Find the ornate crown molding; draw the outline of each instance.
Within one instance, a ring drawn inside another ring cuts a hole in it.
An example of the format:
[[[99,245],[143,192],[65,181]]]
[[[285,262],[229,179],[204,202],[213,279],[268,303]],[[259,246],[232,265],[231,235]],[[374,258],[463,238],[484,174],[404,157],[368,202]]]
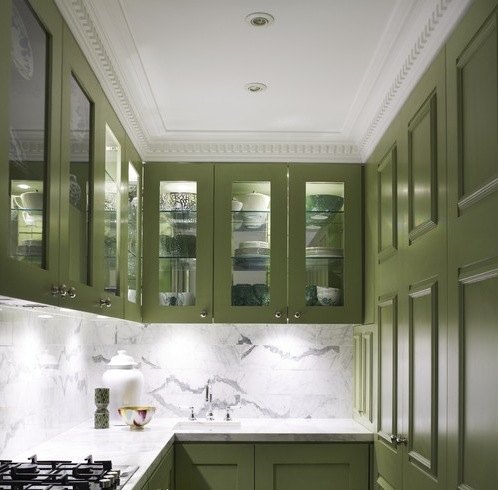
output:
[[[387,128],[403,105],[410,93],[452,31],[473,0],[438,0],[431,12],[427,14],[426,21],[416,39],[412,44],[401,66],[398,70],[388,89],[377,97],[381,100],[373,114],[369,116],[368,123],[362,132],[357,144],[363,161],[367,160]]]
[[[91,0],[55,0],[61,12],[88,60],[120,120],[143,159],[153,161],[282,161],[311,162],[355,162],[366,161],[413,88],[472,1],[468,0],[430,0],[415,3],[417,10],[405,20],[409,26],[415,28],[414,22],[419,22],[417,30],[410,29],[410,33],[404,33],[402,27],[380,71],[381,75],[375,84],[362,94],[366,101],[356,121],[339,142],[337,134],[331,134],[327,141],[323,134],[319,141],[303,135],[282,134],[281,141],[268,135],[246,135],[226,138],[217,132],[206,132],[202,139],[187,133],[178,138],[178,132],[171,132],[159,140],[151,137],[142,121],[144,115],[129,96],[137,94],[136,80],[146,80],[145,75],[139,73],[134,84],[124,72],[119,70],[119,64],[106,37],[106,30],[100,23]],[[148,87],[141,86],[140,91],[140,102],[151,100],[152,95]],[[399,58],[400,46],[406,46],[406,56]],[[157,129],[160,123],[156,118],[154,124]]]
[[[159,143],[150,147],[145,156],[145,161],[224,161],[239,162],[258,161],[281,162],[329,162],[356,163],[360,162],[360,155],[357,147],[353,144],[274,142],[198,142],[179,141]]]

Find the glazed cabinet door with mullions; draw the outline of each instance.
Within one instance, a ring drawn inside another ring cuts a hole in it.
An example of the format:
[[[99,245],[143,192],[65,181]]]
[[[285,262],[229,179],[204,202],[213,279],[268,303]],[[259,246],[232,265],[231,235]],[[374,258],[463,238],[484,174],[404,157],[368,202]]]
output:
[[[213,164],[149,164],[145,166],[144,221],[143,262],[144,271],[143,298],[143,320],[149,322],[169,321],[174,322],[211,322],[213,317],[212,294],[213,280]]]

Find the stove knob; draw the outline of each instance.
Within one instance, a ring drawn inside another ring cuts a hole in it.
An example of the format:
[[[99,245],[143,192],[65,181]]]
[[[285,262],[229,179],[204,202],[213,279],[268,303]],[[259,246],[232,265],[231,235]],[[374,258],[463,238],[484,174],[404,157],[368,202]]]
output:
[[[101,478],[99,482],[100,488],[105,489],[109,489],[113,486],[112,485],[111,479],[107,478]]]
[[[111,486],[115,486],[117,482],[117,479],[115,474],[112,474],[112,472],[107,472],[105,476],[105,479],[109,479],[111,482]]]

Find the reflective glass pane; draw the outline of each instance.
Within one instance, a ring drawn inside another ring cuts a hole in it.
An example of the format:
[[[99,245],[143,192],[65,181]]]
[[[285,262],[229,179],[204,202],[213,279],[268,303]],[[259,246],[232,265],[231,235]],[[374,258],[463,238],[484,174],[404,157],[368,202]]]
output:
[[[306,185],[306,242],[305,246],[307,283],[304,292],[307,306],[340,306],[344,304],[343,292],[344,264],[344,213],[343,209],[344,193],[344,183],[331,183],[309,182]]]
[[[10,130],[9,163],[10,198],[11,211],[10,228],[10,257],[27,262],[45,269],[46,241],[46,199],[44,191],[47,186],[47,150],[46,146],[47,136],[46,116],[47,102],[47,57],[48,37],[44,29],[25,0],[13,0],[12,4],[10,106],[9,116]]]
[[[128,169],[128,248],[128,300],[134,303],[140,303],[140,298],[136,295],[139,294],[139,260],[138,256],[139,246],[139,205],[140,177],[133,165],[129,162]]]
[[[181,181],[162,181],[160,185],[160,191],[159,250],[159,303],[164,306],[173,307],[196,305],[196,266],[197,250],[196,246],[197,234],[197,183]]]
[[[120,186],[121,152],[121,147],[117,139],[107,125],[106,127],[106,147],[105,170],[104,233],[104,248],[105,290],[110,293],[119,294],[119,251],[118,247],[119,241]]]
[[[69,256],[69,276],[71,280],[87,285],[89,281],[89,250],[91,198],[90,194],[91,164],[91,139],[93,131],[91,124],[91,117],[92,105],[75,78],[71,75],[70,126],[70,159],[69,192],[69,232],[68,236],[69,244],[68,250]]]
[[[270,304],[270,250],[271,246],[270,231],[271,186],[270,182],[233,182],[232,187],[232,294],[231,302],[232,306],[265,306]]]

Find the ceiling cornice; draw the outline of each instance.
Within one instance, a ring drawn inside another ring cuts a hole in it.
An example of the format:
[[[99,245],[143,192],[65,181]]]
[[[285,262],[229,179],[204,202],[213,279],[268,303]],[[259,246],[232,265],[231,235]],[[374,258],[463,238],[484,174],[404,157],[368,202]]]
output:
[[[370,107],[370,111],[364,111],[368,115],[359,126],[356,141],[363,161],[367,161],[382,136],[404,103],[416,84],[446,41],[453,29],[471,4],[473,0],[439,0],[432,2],[425,2],[425,9],[418,13],[418,17],[427,20],[419,27],[417,36],[412,36],[413,42],[404,41],[404,45],[410,47],[406,51],[406,55],[401,63],[385,67],[385,71],[394,74],[391,78],[383,79],[371,92],[371,100],[378,101],[376,105]]]
[[[428,0],[417,2],[401,27],[381,68],[375,67],[379,75],[373,84],[363,83],[362,91],[357,98],[361,103],[355,109],[358,116],[346,134],[266,133],[241,134],[226,132],[204,132],[201,138],[187,132],[179,137],[177,131],[167,132],[159,116],[151,116],[154,103],[146,75],[138,62],[134,63],[132,72],[121,67],[106,34],[109,25],[101,23],[94,9],[93,0],[54,0],[94,71],[106,95],[144,161],[284,161],[307,162],[355,162],[366,161],[413,88],[473,0]],[[134,44],[127,43],[122,31],[119,37],[123,42],[119,49],[134,53],[129,58],[138,59]],[[155,132],[166,136],[159,138],[149,133],[142,123],[144,115]],[[114,26],[126,26],[126,20],[121,10],[122,22],[113,19]],[[109,0],[108,9],[113,5],[119,6],[119,0]],[[139,109],[142,104],[147,110]]]

